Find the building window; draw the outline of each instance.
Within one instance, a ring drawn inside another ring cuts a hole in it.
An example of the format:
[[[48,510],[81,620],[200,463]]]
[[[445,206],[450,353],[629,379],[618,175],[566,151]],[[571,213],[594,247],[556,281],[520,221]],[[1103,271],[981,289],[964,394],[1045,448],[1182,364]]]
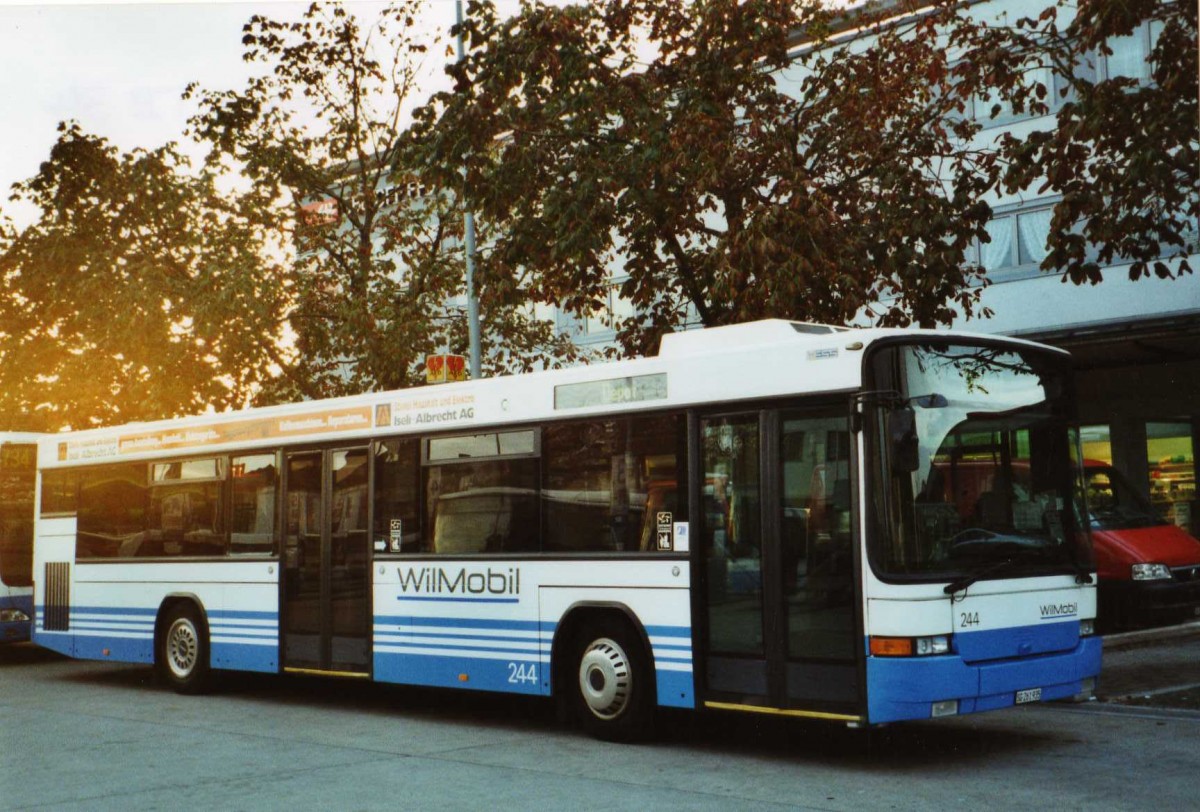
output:
[[[1046,98],[1039,100],[1035,93],[1031,93],[1024,109],[1020,112],[1015,111],[1011,103],[1003,98],[995,91],[988,91],[972,100],[975,118],[984,128],[1004,125],[1015,121],[1035,117],[1029,108],[1029,104],[1041,101],[1047,105],[1049,114],[1057,111],[1062,99],[1061,92],[1066,83],[1056,77],[1050,67],[1033,67],[1022,72],[1020,81],[1026,88],[1034,89],[1039,84],[1046,88]]]
[[[1105,79],[1131,79],[1141,83],[1149,82],[1151,74],[1150,54],[1161,30],[1161,22],[1152,26],[1144,24],[1128,35],[1110,38],[1106,43],[1111,52],[1102,59]]]
[[[1005,212],[997,215],[985,226],[991,241],[978,243],[978,262],[989,274],[993,281],[1002,280],[1011,276],[1014,271],[1036,272],[1049,253],[1048,243],[1052,226],[1054,207],[1041,202],[1037,208]],[[1095,246],[1088,245],[1084,258],[1094,262],[1098,252]]]
[[[994,218],[985,226],[989,238],[989,242],[980,242],[979,247],[980,254],[979,263],[988,273],[1013,266],[1013,232],[1012,217],[1005,216]]]
[[[560,308],[557,313],[557,333],[572,338],[576,338],[587,334],[587,326],[586,321],[574,313]]]
[[[1155,506],[1167,521],[1187,530],[1195,526],[1192,514],[1196,496],[1195,463],[1192,428],[1191,424],[1186,422],[1147,422],[1146,427],[1151,499]]]
[[[1047,243],[1050,233],[1053,209],[1046,208],[1018,214],[1016,218],[1018,241],[1018,265],[1039,265],[1048,254]]]
[[[632,302],[620,295],[621,283],[610,284],[602,293],[599,302],[599,307],[580,316],[561,308],[557,310],[556,331],[571,338],[596,337],[602,341],[612,337],[622,321],[635,315],[635,308]]]

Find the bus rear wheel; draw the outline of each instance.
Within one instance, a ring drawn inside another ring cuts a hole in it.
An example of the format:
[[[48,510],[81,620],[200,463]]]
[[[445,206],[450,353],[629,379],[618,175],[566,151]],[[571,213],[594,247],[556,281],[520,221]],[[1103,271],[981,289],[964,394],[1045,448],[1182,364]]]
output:
[[[588,732],[600,739],[612,741],[636,741],[648,736],[652,719],[652,678],[644,648],[638,638],[629,630],[614,623],[587,627],[577,639],[573,696],[576,716]]]
[[[192,603],[183,603],[170,610],[163,627],[156,653],[156,664],[158,672],[176,692],[184,694],[196,694],[205,692],[211,685],[211,673],[207,627],[198,609]]]

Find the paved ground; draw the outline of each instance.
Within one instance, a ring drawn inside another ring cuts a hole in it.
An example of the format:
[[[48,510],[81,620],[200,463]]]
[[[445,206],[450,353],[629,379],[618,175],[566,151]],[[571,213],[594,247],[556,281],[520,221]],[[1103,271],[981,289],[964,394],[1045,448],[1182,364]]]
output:
[[[1195,809],[1195,777],[1200,771],[1200,711],[1129,705],[1131,696],[1163,697],[1192,677],[1200,656],[1200,626],[1108,640],[1101,701],[1078,705],[1057,703],[860,732],[828,724],[784,722],[750,715],[669,715],[657,742],[632,747],[597,742],[556,722],[549,703],[528,699],[277,676],[235,676],[212,696],[183,697],[151,684],[148,667],[73,661],[30,646],[0,647],[0,810],[183,810],[520,809],[823,809]]]
[[[1112,635],[1105,638],[1102,674],[1098,692],[1101,701],[1119,704],[1200,710],[1200,621],[1177,626]]]

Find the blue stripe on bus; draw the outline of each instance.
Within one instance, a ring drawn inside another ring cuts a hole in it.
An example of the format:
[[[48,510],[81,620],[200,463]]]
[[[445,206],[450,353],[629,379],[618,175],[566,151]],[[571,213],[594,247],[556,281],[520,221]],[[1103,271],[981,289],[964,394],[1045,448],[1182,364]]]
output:
[[[264,620],[278,622],[279,614],[277,611],[224,610],[223,610],[207,610],[208,618],[254,620]]]
[[[419,596],[406,596],[402,595],[397,597],[398,601],[422,602],[462,603],[469,604],[515,604],[519,603],[519,598],[487,598],[465,597],[441,597]]]
[[[493,645],[484,645],[458,642],[451,638],[411,640],[405,639],[389,640],[376,637],[375,643],[378,648],[386,646],[463,651],[503,653],[518,659],[525,657],[536,658],[542,654],[550,654],[550,641],[542,643],[535,641],[518,641],[533,644],[537,648],[517,649],[500,641]]]
[[[1099,674],[1102,642],[1097,636],[1078,639],[1078,645],[1067,651],[983,663],[969,664],[954,654],[925,657],[869,657],[867,661],[868,720],[873,723],[930,718],[932,702],[958,698],[960,714],[1013,706],[1016,691],[1031,688],[1042,688],[1042,702],[1072,696],[1080,692],[1082,680]]]
[[[408,615],[401,616],[389,615],[377,615],[374,619],[375,625],[384,624],[418,626],[443,626],[448,627],[511,630],[552,631],[555,627],[555,623],[521,620],[486,619],[448,617],[419,617]]]
[[[15,608],[30,614],[32,613],[33,605],[32,594],[19,594],[0,597],[0,609]]]
[[[548,645],[550,641],[539,636],[520,637],[501,635],[492,636],[467,634],[455,632],[441,633],[417,632],[403,629],[384,631],[376,628],[374,638],[377,642],[394,639],[411,642],[418,642],[437,639],[474,642],[497,642],[531,644],[544,643]]]
[[[148,616],[153,619],[157,614],[157,608],[106,607],[100,606],[84,606],[76,605],[71,608],[71,616],[74,617],[79,614],[135,615]]]
[[[691,638],[691,628],[687,626],[648,625],[644,627],[648,636],[655,637],[676,637],[681,638],[690,642]]]

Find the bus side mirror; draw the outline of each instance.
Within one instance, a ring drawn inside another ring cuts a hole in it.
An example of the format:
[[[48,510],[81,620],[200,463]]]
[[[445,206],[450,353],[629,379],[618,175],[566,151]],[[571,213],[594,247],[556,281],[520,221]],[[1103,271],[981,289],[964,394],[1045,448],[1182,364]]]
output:
[[[919,469],[919,443],[916,427],[915,413],[911,406],[905,405],[890,410],[887,420],[887,427],[891,450],[891,463],[893,472],[913,472]]]

